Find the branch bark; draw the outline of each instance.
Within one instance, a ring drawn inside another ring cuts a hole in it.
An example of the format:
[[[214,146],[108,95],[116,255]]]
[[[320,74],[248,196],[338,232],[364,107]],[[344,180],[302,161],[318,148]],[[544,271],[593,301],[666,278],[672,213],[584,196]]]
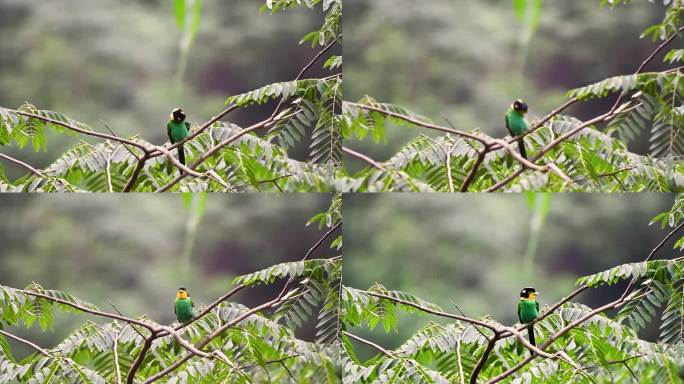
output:
[[[11,157],[7,155],[0,153],[0,158],[4,159],[10,162],[23,167],[28,170],[28,171],[41,178],[45,178],[45,177],[42,172],[33,167],[28,164],[17,159]]]

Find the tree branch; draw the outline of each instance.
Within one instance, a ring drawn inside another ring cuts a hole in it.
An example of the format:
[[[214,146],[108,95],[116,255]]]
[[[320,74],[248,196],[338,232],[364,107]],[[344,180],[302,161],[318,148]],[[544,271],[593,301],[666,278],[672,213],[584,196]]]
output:
[[[499,339],[499,335],[496,331],[493,336],[489,339],[487,344],[478,362],[474,368],[470,378],[470,384],[477,384],[477,379],[488,358],[496,343]]]
[[[122,192],[126,193],[131,191],[134,187],[138,179],[141,172],[142,171],[147,160],[149,160],[149,154],[145,152],[142,157],[138,159],[136,167],[133,172]]]
[[[154,338],[154,333],[147,338],[146,337],[145,342],[142,347],[130,369],[127,375],[126,384],[134,384],[134,380],[135,376],[143,361],[148,351],[152,345]]]
[[[156,329],[155,326],[139,320],[116,314],[109,313],[88,308],[68,301],[53,297],[40,293],[28,290],[16,290],[24,294],[41,298],[75,308],[83,312],[98,316],[119,320],[131,324],[135,324],[143,327],[154,333]]]
[[[482,150],[478,152],[478,156],[469,173],[461,185],[460,192],[464,193],[467,192],[469,187],[473,181],[478,171],[486,156],[489,151],[489,147],[485,146]]]
[[[440,131],[475,140],[485,145],[490,144],[491,140],[487,137],[481,137],[472,133],[422,121],[414,118],[390,111],[385,110],[369,105],[358,103],[345,101],[345,104],[358,108],[372,111],[403,120],[415,125],[434,130]]]
[[[10,112],[27,117],[28,117],[47,122],[51,124],[58,125],[68,129],[85,135],[127,144],[138,148],[147,153],[148,149],[145,145],[135,141],[95,131],[91,131],[63,122],[47,117],[38,115],[31,113],[18,110],[8,110]]]
[[[499,332],[500,327],[488,323],[483,321],[455,314],[435,310],[398,298],[379,293],[368,291],[364,291],[367,295],[385,299],[421,310],[421,311],[442,317],[457,320],[486,328],[494,332]]]
[[[361,160],[369,164],[373,167],[379,170],[384,171],[386,172],[387,170],[384,166],[376,161],[365,155],[343,146],[342,149],[343,152],[351,156]]]
[[[205,153],[194,163],[188,168],[194,170],[215,153],[224,147],[232,143],[246,134],[260,129],[269,127],[275,122],[270,122],[266,120],[244,129],[229,138],[218,144]],[[187,176],[187,174],[181,171],[181,174],[164,186],[156,190],[155,192],[166,192]]]
[[[394,354],[390,351],[386,349],[375,343],[360,337],[350,333],[346,331],[342,331],[342,334],[352,339],[372,347],[376,349],[381,352],[387,356],[392,358],[396,358]]]
[[[52,356],[49,351],[43,348],[32,342],[0,329],[0,334],[4,335],[6,337],[16,341],[24,344],[34,349],[41,354],[47,357],[51,357]]]
[[[23,167],[28,170],[35,175],[41,178],[45,178],[45,177],[42,172],[33,167],[28,164],[4,154],[0,153],[0,158],[4,159],[10,162]]]

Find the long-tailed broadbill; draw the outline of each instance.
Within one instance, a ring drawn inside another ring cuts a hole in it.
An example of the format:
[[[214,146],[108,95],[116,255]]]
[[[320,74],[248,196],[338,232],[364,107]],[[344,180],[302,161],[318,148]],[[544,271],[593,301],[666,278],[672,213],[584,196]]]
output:
[[[529,341],[534,347],[536,344],[534,330],[532,323],[539,315],[539,303],[535,300],[536,296],[540,294],[532,287],[522,288],[520,295],[520,300],[518,304],[517,311],[518,317],[521,324],[529,324],[527,328]]]
[[[525,118],[525,115],[528,111],[528,106],[523,100],[517,99],[511,106],[505,115],[505,120],[506,126],[511,136],[516,137],[525,133],[529,127],[528,123]],[[523,158],[527,159],[527,155],[522,137],[518,139],[518,144],[520,153]]]
[[[190,125],[186,120],[186,116],[181,108],[177,108],[172,111],[169,122],[167,124],[167,132],[169,140],[174,145],[189,136],[190,129]],[[186,164],[183,145],[182,144],[177,147],[179,162],[184,165]]]
[[[194,317],[194,304],[190,298],[188,291],[185,287],[180,287],[177,292],[176,297],[174,304],[174,310],[177,320],[181,323],[187,323],[191,321]]]

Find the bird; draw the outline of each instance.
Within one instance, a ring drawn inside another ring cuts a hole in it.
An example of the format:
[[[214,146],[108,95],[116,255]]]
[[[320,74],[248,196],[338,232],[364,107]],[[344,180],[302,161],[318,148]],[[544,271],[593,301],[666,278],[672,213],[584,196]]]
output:
[[[520,292],[520,300],[517,309],[518,317],[521,324],[528,324],[527,329],[530,343],[534,346],[536,346],[536,344],[533,325],[528,323],[533,322],[539,315],[539,304],[535,299],[537,295],[541,294],[532,287],[522,288]]]
[[[510,134],[515,137],[523,134],[528,130],[529,126],[525,118],[525,114],[528,112],[528,105],[522,100],[519,99],[514,101],[505,115],[505,120],[506,126]],[[527,159],[527,156],[524,144],[523,138],[518,138],[518,144],[520,153],[523,158]]]
[[[181,108],[175,108],[170,115],[170,119],[167,124],[167,132],[169,139],[172,144],[176,144],[189,136],[190,128],[190,124],[185,120],[186,116]],[[182,144],[178,146],[178,156],[180,164],[186,165],[185,155],[183,146]]]
[[[190,298],[188,291],[185,287],[179,287],[176,294],[176,298],[174,304],[174,310],[176,317],[179,322],[184,324],[190,322],[194,318],[193,307],[194,309],[194,304]]]

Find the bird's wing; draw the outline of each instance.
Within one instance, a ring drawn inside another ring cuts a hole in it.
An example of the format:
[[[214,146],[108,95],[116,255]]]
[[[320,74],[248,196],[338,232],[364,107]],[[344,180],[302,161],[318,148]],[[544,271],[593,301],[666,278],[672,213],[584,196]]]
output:
[[[191,299],[187,299],[190,301],[191,307],[195,308],[194,307],[194,303]]]
[[[536,306],[537,312],[539,312],[539,308],[540,308],[539,302],[535,302]]]
[[[174,314],[178,315],[177,314],[177,309],[175,303],[174,305]]]
[[[518,304],[517,311],[518,317],[521,324],[523,323],[522,319],[521,312],[522,301],[521,300]]]
[[[167,125],[167,133],[169,140],[173,145],[174,142],[171,133],[172,129],[171,122],[168,122]]]
[[[509,114],[507,112],[505,115],[505,121],[506,127],[509,133],[513,136],[514,136],[513,132],[511,130],[508,118],[509,118]]]
[[[189,133],[191,126],[191,124],[189,122],[185,122],[186,127]]]

